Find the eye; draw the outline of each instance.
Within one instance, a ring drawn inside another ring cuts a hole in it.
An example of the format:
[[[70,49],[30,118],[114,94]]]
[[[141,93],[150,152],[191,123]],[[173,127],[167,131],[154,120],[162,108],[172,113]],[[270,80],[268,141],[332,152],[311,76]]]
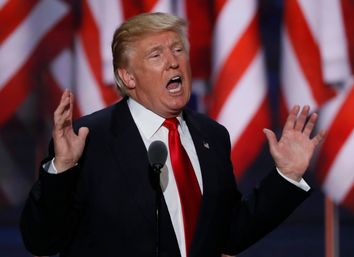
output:
[[[153,53],[155,54],[151,54],[150,57],[151,58],[157,58],[161,55],[158,53]]]
[[[149,60],[150,59],[156,59],[160,57],[161,56],[161,52],[159,51],[154,51],[152,52],[148,55]]]
[[[174,47],[173,51],[176,53],[182,53],[184,50],[185,49],[181,46],[178,46]]]

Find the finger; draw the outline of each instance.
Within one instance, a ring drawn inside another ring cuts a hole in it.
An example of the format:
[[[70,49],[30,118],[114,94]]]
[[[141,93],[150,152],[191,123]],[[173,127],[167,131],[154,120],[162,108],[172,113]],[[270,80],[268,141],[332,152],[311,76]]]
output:
[[[298,131],[302,131],[304,128],[305,123],[309,113],[310,107],[307,105],[305,105],[302,109],[299,116],[298,117],[295,122],[295,124],[294,129]]]
[[[89,129],[86,127],[81,127],[78,132],[78,137],[83,141],[85,141],[87,136],[89,132]]]
[[[291,110],[288,116],[285,124],[284,127],[283,131],[288,130],[290,130],[294,128],[298,112],[299,112],[300,108],[300,106],[299,105],[295,105]]]
[[[265,134],[268,141],[269,146],[271,153],[274,150],[278,142],[276,137],[275,133],[271,130],[264,128],[263,131]]]
[[[60,102],[57,108],[54,113],[54,126],[60,129],[68,122],[71,122],[72,118],[73,108],[73,98],[72,93],[67,90],[65,90],[63,94]]]
[[[317,113],[313,113],[310,117],[306,124],[304,129],[303,131],[304,135],[308,136],[309,137],[312,132],[318,117]]]
[[[325,136],[326,133],[325,130],[321,130],[312,140],[315,146],[319,145],[323,140]]]
[[[54,112],[54,115],[57,116],[61,115],[68,107],[68,106],[70,103],[70,92],[66,89],[63,93],[60,100],[59,104]]]
[[[68,116],[66,117],[71,120],[72,120],[73,114],[73,106],[74,98],[72,92],[69,92],[69,107],[67,111]]]

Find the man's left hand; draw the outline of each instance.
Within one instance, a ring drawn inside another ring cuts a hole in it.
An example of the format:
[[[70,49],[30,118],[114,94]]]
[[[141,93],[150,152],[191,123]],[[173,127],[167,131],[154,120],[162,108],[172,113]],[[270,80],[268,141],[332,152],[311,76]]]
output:
[[[313,131],[318,115],[314,113],[307,119],[310,110],[310,106],[304,106],[299,115],[300,110],[300,106],[296,105],[292,109],[286,121],[280,140],[278,141],[274,132],[268,129],[263,130],[268,140],[270,152],[279,170],[287,177],[299,182],[307,169],[315,149],[320,143],[324,137],[324,131],[320,131],[317,135],[310,139],[311,132]]]

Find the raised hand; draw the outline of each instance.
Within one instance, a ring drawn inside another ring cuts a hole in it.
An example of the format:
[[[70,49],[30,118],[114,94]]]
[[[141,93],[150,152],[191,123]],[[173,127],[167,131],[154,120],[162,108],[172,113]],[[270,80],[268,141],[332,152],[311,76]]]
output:
[[[284,127],[280,140],[278,141],[273,131],[264,128],[264,132],[268,140],[270,152],[279,170],[287,177],[296,181],[300,181],[308,167],[316,146],[320,144],[324,136],[324,131],[321,131],[311,139],[310,135],[316,123],[318,115],[314,113],[307,119],[310,110],[310,106],[304,106],[298,117],[298,114],[300,110],[300,106],[296,105],[291,110]]]
[[[78,135],[74,132],[72,124],[73,106],[73,94],[67,90],[65,90],[61,98],[61,100],[57,108],[54,113],[54,125],[52,133],[54,144],[55,157],[54,164],[58,172],[59,173],[64,171],[74,166],[78,161],[82,154],[85,145],[85,141],[89,131],[87,127],[81,127],[79,130]]]

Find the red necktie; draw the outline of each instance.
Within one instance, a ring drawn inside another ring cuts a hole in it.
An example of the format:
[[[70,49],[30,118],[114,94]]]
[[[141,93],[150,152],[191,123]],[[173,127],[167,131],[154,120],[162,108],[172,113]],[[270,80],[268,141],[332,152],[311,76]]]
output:
[[[181,143],[178,131],[178,121],[175,117],[170,119],[166,119],[163,124],[169,131],[168,137],[169,145],[169,149],[172,166],[181,202],[184,225],[186,247],[187,257],[196,227],[196,226],[201,199],[201,192],[195,173],[190,160],[184,148]]]

